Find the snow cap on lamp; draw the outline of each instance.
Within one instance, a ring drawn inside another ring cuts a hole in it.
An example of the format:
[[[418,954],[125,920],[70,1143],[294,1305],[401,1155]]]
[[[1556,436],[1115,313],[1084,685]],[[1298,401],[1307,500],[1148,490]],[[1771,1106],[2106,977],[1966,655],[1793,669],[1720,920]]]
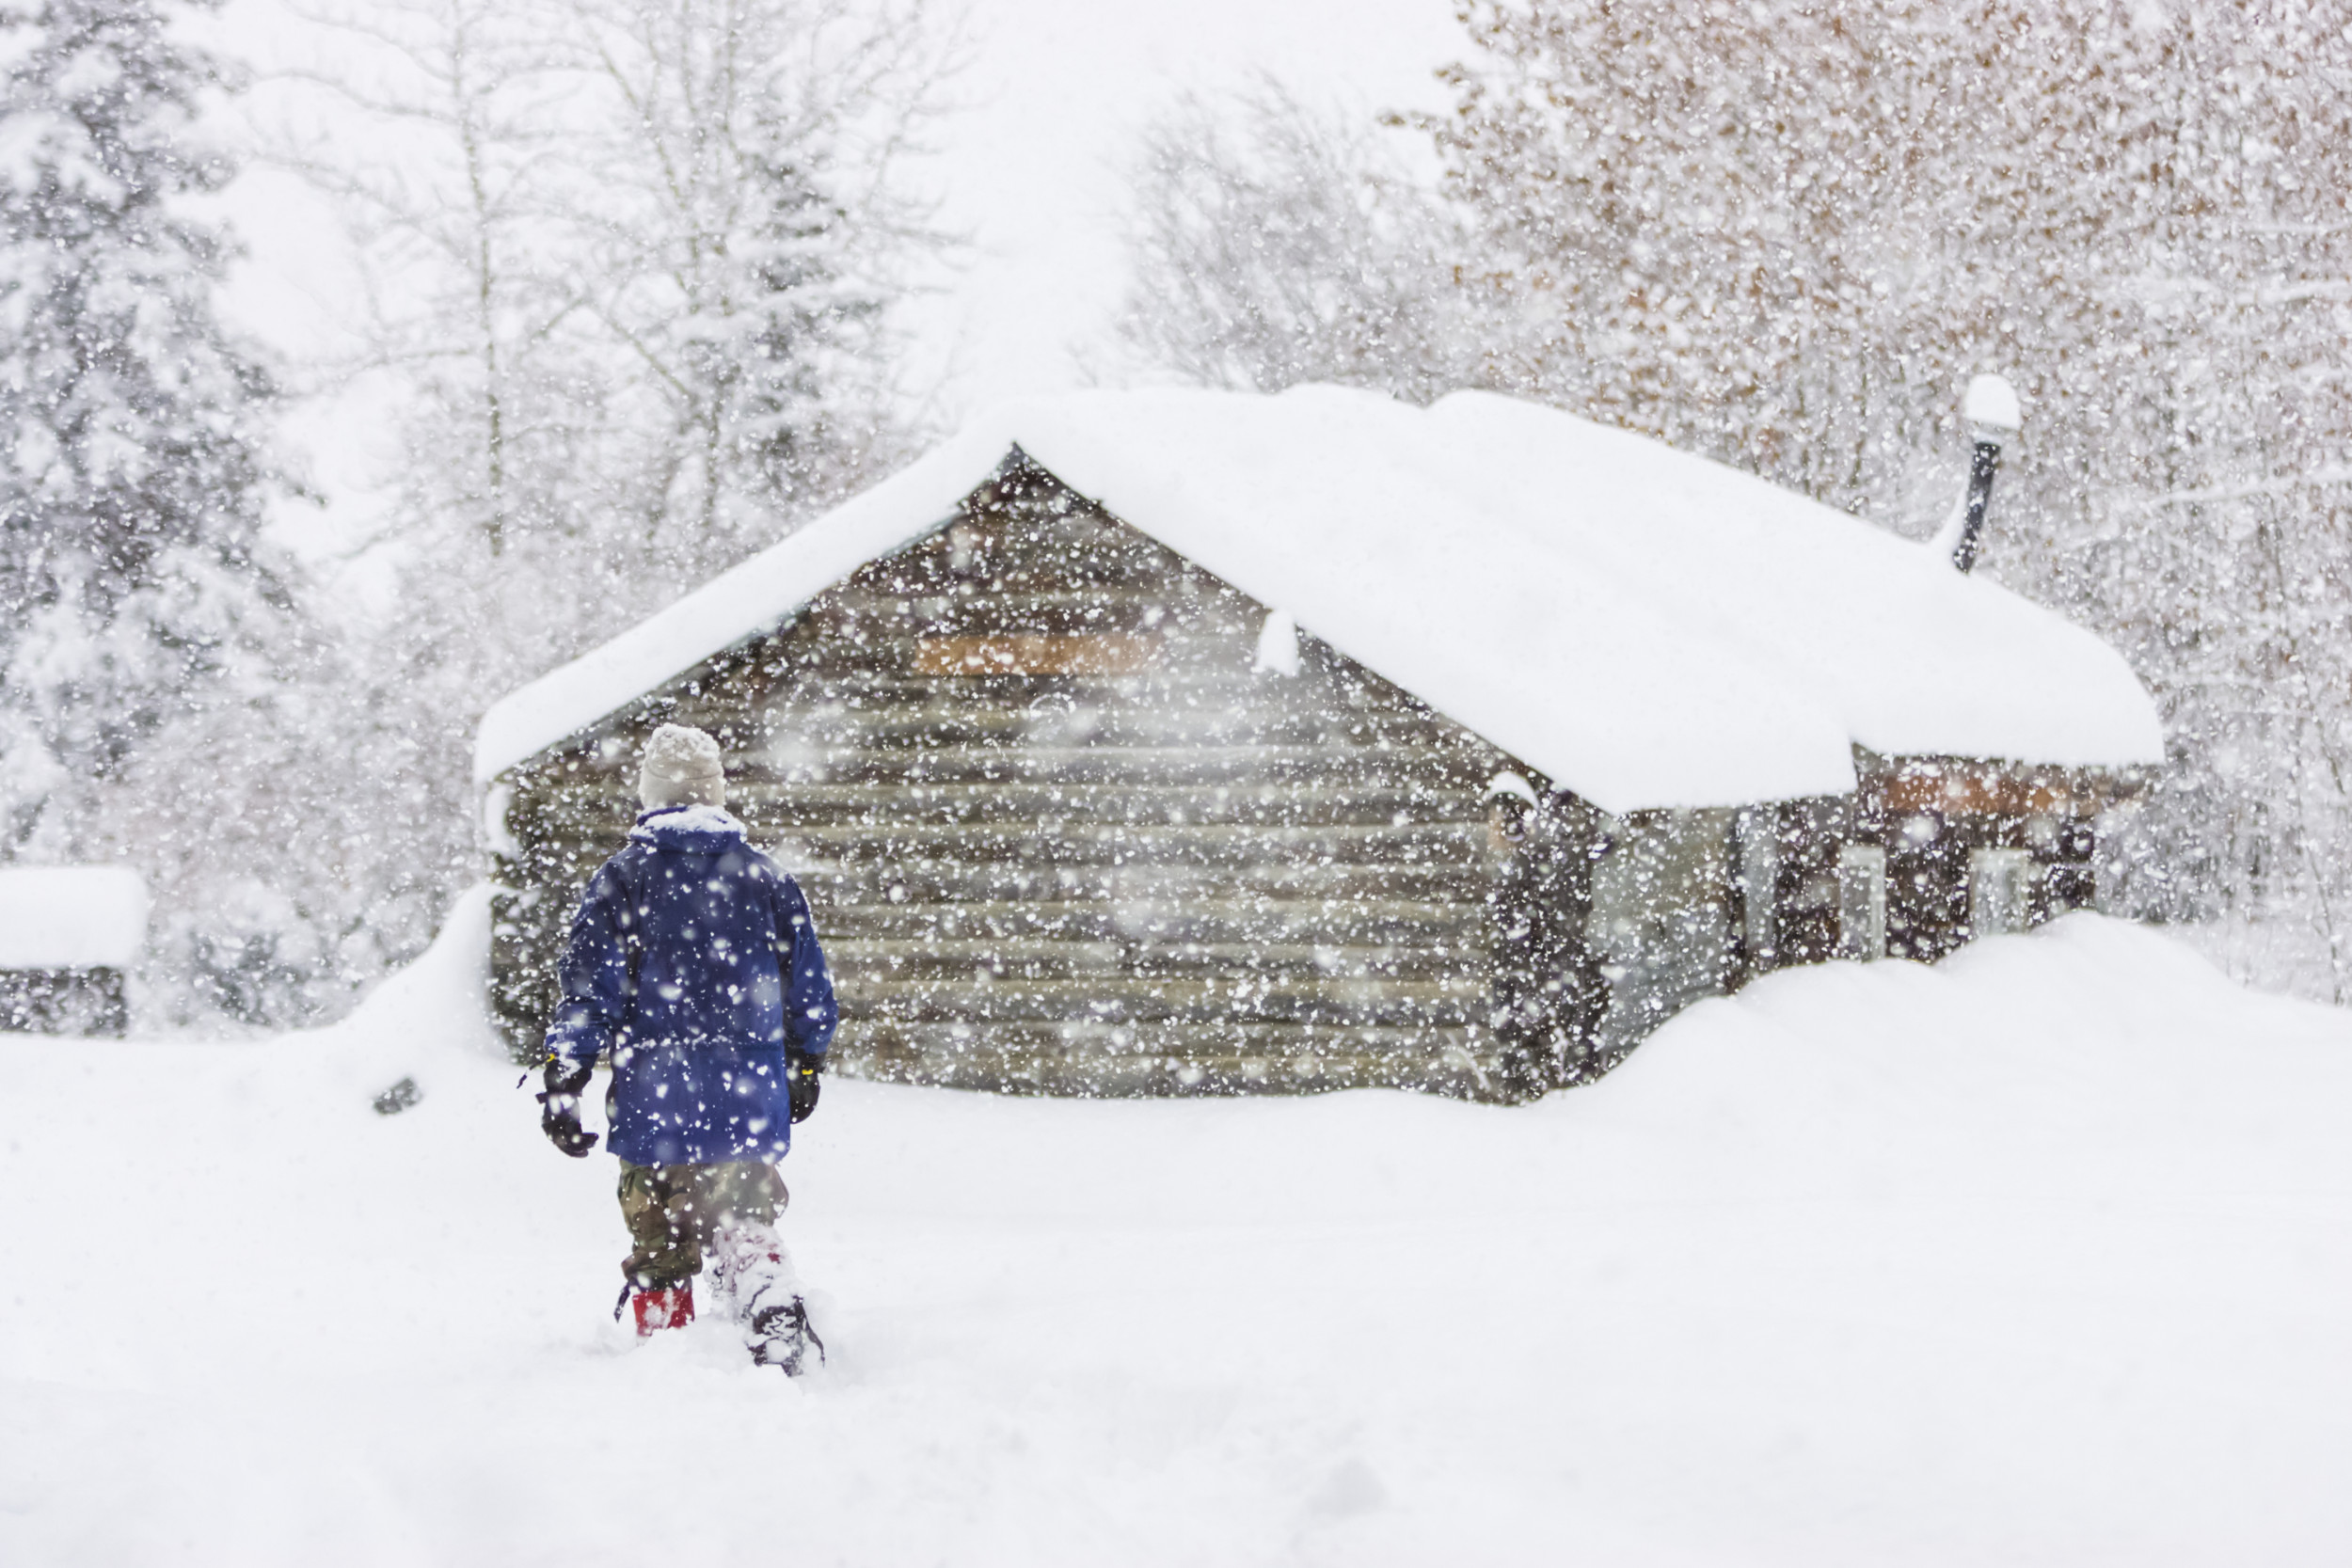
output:
[[[1963,395],[1963,415],[1970,427],[1973,448],[1968,483],[1949,521],[1936,538],[1935,548],[1947,552],[1954,568],[1964,575],[1972,571],[1980,547],[1992,487],[2003,443],[2022,426],[2020,402],[2012,386],[1999,374],[1980,373],[1972,378]]]
[[[2022,426],[2020,397],[2006,377],[1989,372],[1973,376],[1964,393],[1963,414],[1979,439],[1994,439],[2016,433]]]

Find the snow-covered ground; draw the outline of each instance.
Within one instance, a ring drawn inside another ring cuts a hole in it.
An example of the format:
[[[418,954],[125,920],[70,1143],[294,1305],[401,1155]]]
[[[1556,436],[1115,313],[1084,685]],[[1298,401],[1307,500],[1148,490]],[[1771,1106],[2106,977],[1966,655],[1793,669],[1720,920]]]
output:
[[[544,1145],[515,1069],[490,1057],[468,991],[478,901],[433,953],[336,1030],[256,1043],[0,1041],[0,1561],[14,1563],[1728,1563],[2320,1562],[2351,1556],[2352,1016],[2238,991],[2169,938],[2083,915],[1926,969],[1899,963],[1792,972],[1684,1015],[1606,1083],[1515,1110],[1380,1093],[1216,1103],[1018,1101],[834,1082],[790,1160],[789,1235],[821,1301],[834,1365],[799,1385],[745,1365],[717,1323],[636,1347],[608,1319],[622,1243],[607,1159],[567,1163]],[[416,1109],[379,1118],[369,1096],[408,1072],[425,1088]]]

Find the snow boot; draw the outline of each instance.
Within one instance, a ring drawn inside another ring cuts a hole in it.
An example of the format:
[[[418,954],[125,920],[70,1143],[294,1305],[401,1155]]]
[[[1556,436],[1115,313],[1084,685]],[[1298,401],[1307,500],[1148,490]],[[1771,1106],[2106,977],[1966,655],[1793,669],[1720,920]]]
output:
[[[691,1281],[674,1288],[656,1290],[630,1290],[629,1300],[637,1336],[643,1339],[663,1329],[682,1327],[694,1321],[695,1311]]]
[[[825,1360],[825,1348],[810,1323],[803,1297],[792,1295],[783,1301],[767,1304],[755,1308],[746,1324],[746,1340],[755,1365],[778,1367],[788,1377],[798,1377],[805,1369],[805,1354],[814,1346],[820,1366]]]
[[[788,1376],[799,1376],[805,1369],[805,1354],[814,1346],[820,1365],[826,1357],[823,1344],[811,1324],[789,1260],[771,1225],[738,1223],[723,1227],[714,1238],[710,1255],[714,1281],[731,1315],[744,1327],[746,1344],[756,1365],[777,1367]]]

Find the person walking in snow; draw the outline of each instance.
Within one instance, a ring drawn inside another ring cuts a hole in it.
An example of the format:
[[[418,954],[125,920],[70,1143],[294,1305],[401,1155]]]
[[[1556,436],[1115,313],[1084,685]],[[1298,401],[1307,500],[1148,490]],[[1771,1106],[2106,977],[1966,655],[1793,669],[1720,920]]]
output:
[[[598,1139],[580,1126],[578,1102],[599,1058],[610,1055],[609,1149],[620,1159],[619,1203],[632,1241],[624,1293],[640,1337],[693,1321],[693,1279],[708,1260],[718,1305],[742,1324],[754,1359],[797,1376],[809,1347],[823,1355],[773,1224],[789,1198],[775,1164],[789,1150],[791,1129],[816,1108],[820,1066],[839,1015],[806,900],[791,877],[746,842],[744,826],[727,812],[720,747],[707,732],[665,723],[646,742],[639,777],[640,814],[626,847],[589,881],[560,968],[562,1000],[547,1036],[543,1130],[564,1154],[585,1158]]]

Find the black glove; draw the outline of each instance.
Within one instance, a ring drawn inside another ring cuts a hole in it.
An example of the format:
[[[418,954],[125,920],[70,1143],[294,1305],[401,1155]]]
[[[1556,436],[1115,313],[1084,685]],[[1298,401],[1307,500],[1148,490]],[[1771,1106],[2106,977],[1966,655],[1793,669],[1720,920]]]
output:
[[[584,1158],[599,1141],[597,1134],[584,1131],[579,1117],[579,1095],[589,1084],[594,1073],[591,1067],[569,1068],[562,1057],[551,1055],[545,1066],[546,1089],[535,1097],[543,1104],[542,1132],[562,1153],[574,1158]]]
[[[790,1121],[795,1124],[804,1121],[814,1111],[818,1102],[820,1085],[818,1076],[822,1062],[822,1057],[787,1049],[787,1077],[790,1101]]]

